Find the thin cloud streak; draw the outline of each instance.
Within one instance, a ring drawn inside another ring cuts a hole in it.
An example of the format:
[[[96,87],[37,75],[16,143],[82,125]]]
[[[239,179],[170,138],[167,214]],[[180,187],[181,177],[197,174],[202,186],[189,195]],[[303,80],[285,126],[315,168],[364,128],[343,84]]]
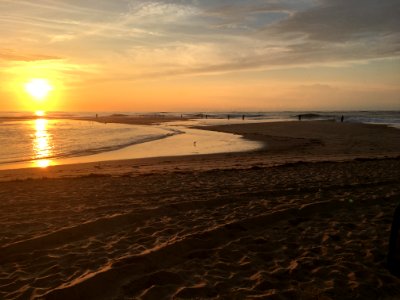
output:
[[[11,61],[19,61],[30,62],[34,61],[51,60],[57,60],[62,59],[61,57],[49,55],[40,54],[28,53],[22,53],[22,52],[10,49],[0,49],[0,60]]]
[[[3,3],[8,3],[14,6],[16,6],[20,9],[26,8],[28,10],[34,8],[38,9],[42,11],[50,11],[53,13],[68,13],[77,14],[81,16],[88,15],[92,15],[96,13],[104,13],[104,10],[92,8],[88,8],[81,5],[72,5],[64,3],[61,1],[42,0],[33,2],[34,1],[14,0],[2,0]]]
[[[308,39],[332,42],[344,42],[350,40],[361,40],[375,36],[398,35],[400,26],[400,3],[396,0],[387,0],[383,1],[373,0],[354,0],[350,1],[344,0],[334,0],[336,1],[322,0],[319,5],[308,10],[295,13],[287,19],[278,24],[275,28],[278,33],[294,33],[306,35]]]

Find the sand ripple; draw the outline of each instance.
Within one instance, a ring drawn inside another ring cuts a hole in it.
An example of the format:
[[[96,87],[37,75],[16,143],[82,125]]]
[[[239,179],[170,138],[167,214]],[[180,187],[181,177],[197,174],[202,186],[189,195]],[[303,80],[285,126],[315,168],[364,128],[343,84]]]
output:
[[[43,179],[0,183],[0,197],[5,200],[0,203],[0,298],[92,299],[237,298],[276,298],[363,299],[400,296],[400,281],[387,272],[384,265],[392,214],[400,196],[399,179],[400,161],[395,159],[341,163],[302,163],[278,167],[162,174],[134,177],[97,176],[72,179]]]

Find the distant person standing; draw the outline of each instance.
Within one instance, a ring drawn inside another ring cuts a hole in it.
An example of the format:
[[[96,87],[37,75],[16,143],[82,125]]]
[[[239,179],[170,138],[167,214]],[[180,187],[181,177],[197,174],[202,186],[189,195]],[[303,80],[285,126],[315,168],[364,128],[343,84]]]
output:
[[[245,115],[242,115],[242,120],[244,120],[245,119]]]
[[[344,120],[344,116],[342,114],[341,119],[342,124]]]
[[[299,113],[298,118],[298,120],[301,121],[302,117]]]
[[[230,115],[227,115],[227,119],[230,120]]]

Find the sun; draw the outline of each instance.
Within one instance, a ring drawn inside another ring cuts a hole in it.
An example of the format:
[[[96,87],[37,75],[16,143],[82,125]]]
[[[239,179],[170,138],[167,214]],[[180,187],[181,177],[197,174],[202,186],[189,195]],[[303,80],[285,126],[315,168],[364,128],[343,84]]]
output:
[[[53,88],[47,79],[32,79],[27,83],[25,85],[25,91],[35,99],[39,101],[41,101],[45,99],[49,92],[53,90]]]
[[[35,115],[38,117],[44,117],[46,114],[46,112],[42,110],[37,110],[36,112],[35,110]]]

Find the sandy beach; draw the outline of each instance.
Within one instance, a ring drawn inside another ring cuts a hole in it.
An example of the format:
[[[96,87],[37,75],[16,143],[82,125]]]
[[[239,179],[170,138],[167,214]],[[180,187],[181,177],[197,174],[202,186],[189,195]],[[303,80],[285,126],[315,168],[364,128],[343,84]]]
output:
[[[0,299],[396,299],[400,297],[400,280],[389,273],[385,265],[391,224],[394,211],[400,200],[400,130],[385,126],[317,121],[212,126],[206,129],[237,134],[265,143],[265,148],[254,152],[154,158],[48,167],[43,169],[0,170]]]

